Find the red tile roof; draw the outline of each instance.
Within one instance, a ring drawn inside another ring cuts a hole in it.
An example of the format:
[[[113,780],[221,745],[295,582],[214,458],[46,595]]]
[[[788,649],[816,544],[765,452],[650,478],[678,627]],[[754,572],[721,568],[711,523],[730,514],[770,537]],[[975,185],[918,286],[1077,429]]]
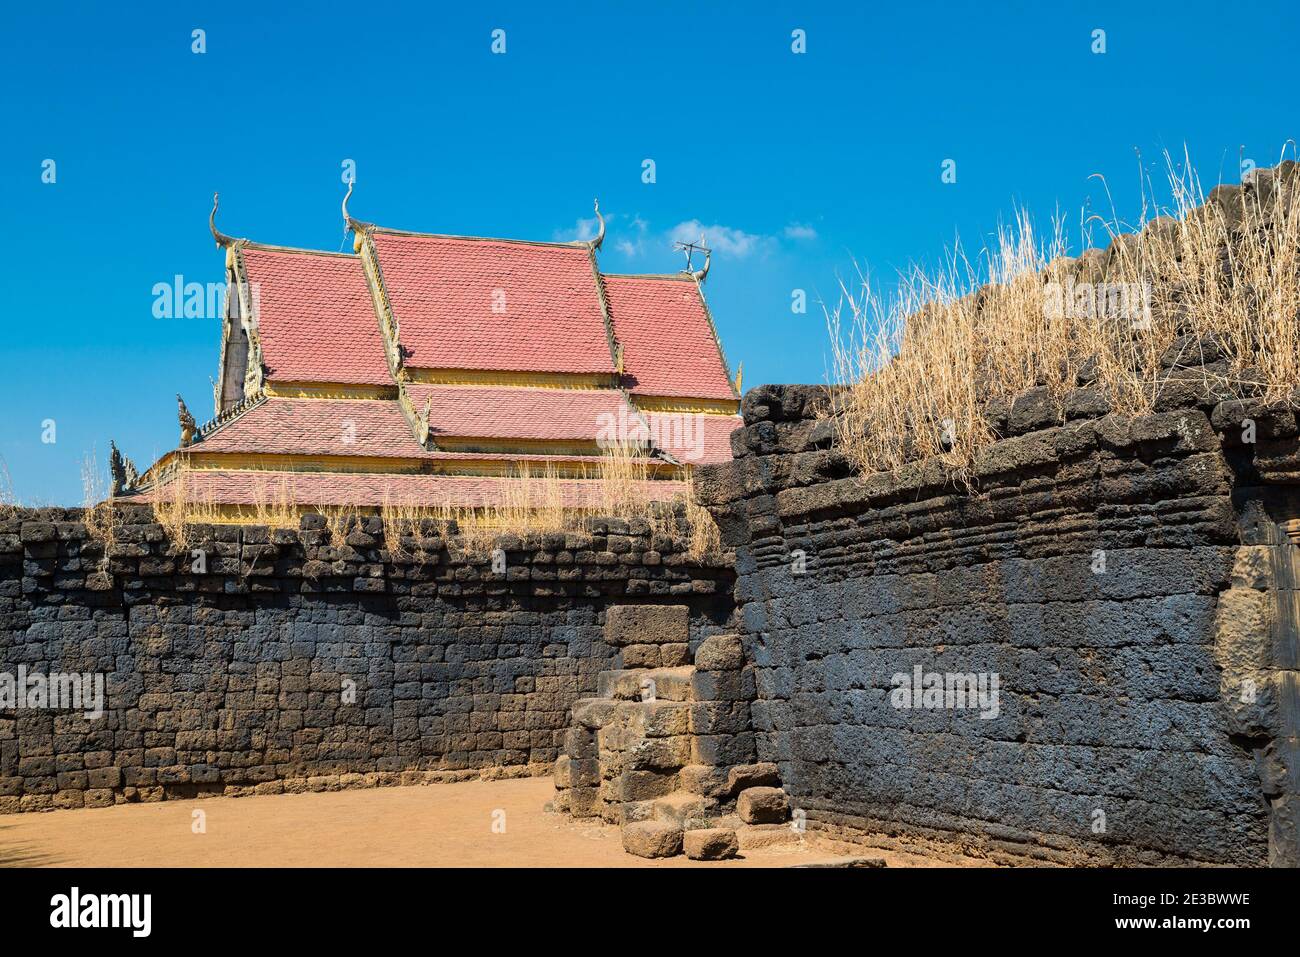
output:
[[[627,407],[621,392],[614,390],[597,390],[410,384],[408,391],[413,406],[421,414],[430,399],[430,433],[436,442],[440,436],[508,439],[597,440],[603,431],[634,415]]]
[[[198,453],[389,457],[445,461],[480,459],[539,463],[554,462],[592,463],[590,456],[467,452],[422,449],[395,400],[348,400],[277,398],[269,399],[230,420],[191,448]],[[632,439],[644,439],[648,431],[636,428],[637,414],[625,405],[619,392],[604,390],[509,389],[412,385],[409,393],[421,412],[426,395],[436,396],[432,404],[434,435],[511,439],[598,440],[603,424],[625,422]]]
[[[194,452],[289,454],[330,456],[371,456],[420,457],[425,454],[395,400],[345,400],[272,398],[236,417],[194,446]]]
[[[658,446],[684,464],[696,465],[730,461],[733,457],[730,444],[730,433],[744,424],[740,417],[694,413],[657,413],[649,412],[644,414],[649,424],[651,437]]]
[[[373,302],[359,256],[334,255],[246,246],[240,250],[248,282],[256,297],[256,318],[269,380],[381,385],[392,384]]]
[[[736,399],[713,334],[698,286],[692,277],[632,276],[607,276],[602,277],[616,337],[624,349],[625,384],[633,394],[718,399]]]
[[[181,490],[165,484],[147,495],[147,499],[167,501],[180,490],[190,503],[245,505],[288,503],[306,506],[339,505],[378,506],[386,505],[479,506],[514,501],[521,486],[518,479],[489,477],[406,474],[202,470],[188,473]],[[599,482],[563,478],[558,483],[564,505],[574,507],[598,503]],[[685,491],[683,482],[660,480],[641,482],[643,493],[651,500],[666,501]],[[542,484],[531,485],[541,505]]]
[[[614,368],[590,252],[587,247],[406,234],[375,229],[371,235],[389,301],[398,322],[407,365],[417,368],[613,373]]]

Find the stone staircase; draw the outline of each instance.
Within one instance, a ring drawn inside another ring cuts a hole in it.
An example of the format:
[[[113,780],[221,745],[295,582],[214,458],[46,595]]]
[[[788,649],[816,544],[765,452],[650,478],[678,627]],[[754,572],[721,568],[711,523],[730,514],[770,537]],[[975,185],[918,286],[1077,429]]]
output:
[[[553,807],[576,818],[598,818],[622,828],[625,850],[642,856],[661,857],[683,852],[705,860],[733,856],[740,847],[800,838],[797,832],[781,824],[790,816],[774,764],[755,764],[754,738],[750,723],[750,703],[755,697],[752,673],[746,666],[740,640],[732,634],[704,638],[689,664],[689,610],[683,605],[629,605],[607,610],[606,640],[619,649],[623,668],[599,674],[596,697],[581,699],[572,706],[570,727],[555,767],[556,798]]]

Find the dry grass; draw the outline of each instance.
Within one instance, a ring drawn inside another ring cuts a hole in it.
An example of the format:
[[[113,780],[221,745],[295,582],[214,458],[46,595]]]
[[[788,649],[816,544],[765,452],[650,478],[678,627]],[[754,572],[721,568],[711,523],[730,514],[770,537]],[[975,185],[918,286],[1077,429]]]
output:
[[[5,461],[0,457],[0,520],[11,518],[21,507],[14,490],[12,479]]]
[[[1168,377],[1159,360],[1175,342],[1214,339],[1227,354],[1227,361],[1199,372],[1196,361],[1174,374],[1204,376],[1204,384],[1227,395],[1283,398],[1300,384],[1300,177],[1293,161],[1256,175],[1252,189],[1216,189],[1207,202],[1190,161],[1178,165],[1166,154],[1168,189],[1163,206],[1155,203],[1153,183],[1145,180],[1143,210],[1137,224],[1125,224],[1114,214],[1084,220],[1086,228],[1101,227],[1111,238],[1110,247],[1067,259],[1060,220],[1045,241],[1039,239],[1028,216],[1021,213],[973,263],[958,247],[936,273],[915,268],[900,278],[898,292],[886,300],[865,276],[857,289],[843,287],[840,304],[828,313],[839,390],[835,403],[841,448],[863,473],[888,470],[918,459],[937,456],[958,480],[967,480],[974,457],[997,438],[984,415],[991,401],[1008,402],[1031,387],[1046,386],[1057,400],[1082,381],[1103,392],[1116,412],[1139,414],[1150,411]]]
[[[182,462],[164,488],[164,493],[153,502],[155,517],[176,549],[185,550],[192,542],[193,526],[222,521],[221,508],[205,498],[200,498],[191,488],[191,468]]]
[[[722,550],[720,531],[707,509],[697,501],[692,471],[688,471],[686,480],[687,488],[683,503],[684,507],[684,520],[687,531],[688,557],[697,559],[708,555],[719,554]]]
[[[99,466],[96,450],[92,449],[83,459],[82,466],[83,506],[82,521],[90,537],[104,544],[106,558],[108,550],[115,542],[117,523],[119,518],[115,501],[110,496],[110,489],[103,470]]]
[[[720,537],[709,513],[695,502],[692,483],[688,473],[685,495],[673,503],[656,502],[647,493],[653,480],[649,461],[630,447],[609,448],[590,472],[580,477],[593,483],[592,494],[580,505],[566,497],[564,481],[552,465],[537,471],[524,462],[505,484],[501,500],[481,507],[433,506],[407,502],[386,502],[381,510],[386,546],[396,556],[412,556],[406,540],[419,540],[436,531],[446,542],[448,548],[462,557],[482,556],[490,552],[503,535],[531,538],[549,533],[588,530],[597,519],[614,518],[646,521],[652,535],[659,534],[687,544],[689,557],[698,558],[720,551]]]
[[[246,510],[251,524],[262,525],[272,529],[297,529],[300,524],[301,510],[295,502],[289,488],[287,477],[281,476],[278,486],[269,487],[264,483],[256,483],[252,507]]]
[[[479,508],[387,499],[379,509],[385,548],[397,559],[425,560],[441,539],[452,552],[463,558],[487,556],[504,535],[530,538],[549,533],[588,530],[597,519],[612,518],[646,521],[653,535],[663,535],[687,546],[690,557],[699,558],[721,551],[719,533],[707,510],[695,501],[692,481],[688,470],[685,493],[669,504],[650,497],[654,482],[651,464],[636,448],[611,448],[579,478],[591,484],[581,505],[574,501],[571,478],[562,478],[553,465],[538,469],[524,462],[505,483],[499,500]],[[279,485],[260,484],[254,503],[238,511],[233,520],[277,528],[299,528],[304,511],[313,511],[323,516],[332,547],[343,548],[349,531],[358,524],[366,511],[354,505],[319,504],[308,510],[296,504],[283,477]],[[189,547],[193,524],[231,521],[232,514],[207,501],[197,500],[189,468],[180,465],[153,506],[158,520],[177,548]]]
[[[358,522],[360,518],[360,510],[355,506],[335,506],[322,504],[315,509],[324,518],[330,537],[330,545],[334,548],[342,548],[346,543],[346,537],[351,526]]]

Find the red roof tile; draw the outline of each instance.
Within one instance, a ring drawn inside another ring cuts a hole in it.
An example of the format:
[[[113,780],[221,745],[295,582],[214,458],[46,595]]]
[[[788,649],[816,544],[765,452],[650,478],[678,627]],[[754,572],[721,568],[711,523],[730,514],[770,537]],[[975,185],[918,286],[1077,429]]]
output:
[[[412,384],[407,387],[412,404],[421,414],[430,400],[430,433],[436,442],[440,436],[507,439],[596,440],[635,414],[628,409],[621,392],[614,390],[593,390]]]
[[[272,398],[236,417],[194,446],[193,452],[206,452],[319,455],[324,456],[374,456],[421,457],[424,453],[395,400],[340,400]]]
[[[377,230],[371,234],[387,294],[399,327],[407,365],[416,368],[440,368],[588,373],[612,373],[614,368],[589,249],[585,247],[404,234]]]
[[[633,394],[718,399],[735,399],[697,284],[691,277],[615,276],[602,276],[616,338],[624,347],[625,384]]]
[[[202,470],[187,473],[183,488],[184,498],[193,503],[244,505],[289,503],[307,506],[338,505],[378,506],[386,505],[426,505],[481,506],[514,500],[509,488],[521,489],[518,479],[489,477],[401,474]],[[576,507],[598,502],[599,482],[563,478],[558,482],[564,506]],[[667,501],[684,491],[684,484],[675,480],[642,481],[643,492],[650,500]],[[168,501],[178,490],[166,484],[146,495],[147,499]],[[541,482],[533,486],[541,506]]]
[[[730,444],[730,433],[744,424],[740,417],[694,413],[660,413],[646,412],[645,417],[649,424],[651,437],[655,444],[681,462],[696,465],[730,461],[733,457]]]
[[[313,253],[248,246],[240,249],[247,279],[256,297],[256,319],[269,380],[294,381],[378,385],[392,384],[373,302],[359,257]]]

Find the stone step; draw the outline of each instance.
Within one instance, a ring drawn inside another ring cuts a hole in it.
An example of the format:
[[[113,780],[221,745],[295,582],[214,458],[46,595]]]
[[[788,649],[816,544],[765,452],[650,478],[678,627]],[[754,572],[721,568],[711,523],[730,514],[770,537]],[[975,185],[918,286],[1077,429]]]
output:
[[[599,697],[623,700],[648,701],[652,700],[691,701],[691,679],[695,670],[691,665],[671,668],[630,669],[599,672],[597,688]]]
[[[612,717],[619,703],[615,700],[607,697],[581,698],[573,703],[570,711],[572,723],[589,730],[596,731],[605,726]]]
[[[803,840],[804,835],[787,824],[743,824],[735,829],[741,850],[781,845],[798,844]]]
[[[678,791],[652,801],[651,815],[653,819],[679,824],[687,829],[711,826],[712,814],[716,807],[716,801],[688,792]]]
[[[737,812],[745,823],[757,825],[778,824],[788,821],[791,815],[788,798],[781,788],[766,786],[749,787],[737,795]]]

